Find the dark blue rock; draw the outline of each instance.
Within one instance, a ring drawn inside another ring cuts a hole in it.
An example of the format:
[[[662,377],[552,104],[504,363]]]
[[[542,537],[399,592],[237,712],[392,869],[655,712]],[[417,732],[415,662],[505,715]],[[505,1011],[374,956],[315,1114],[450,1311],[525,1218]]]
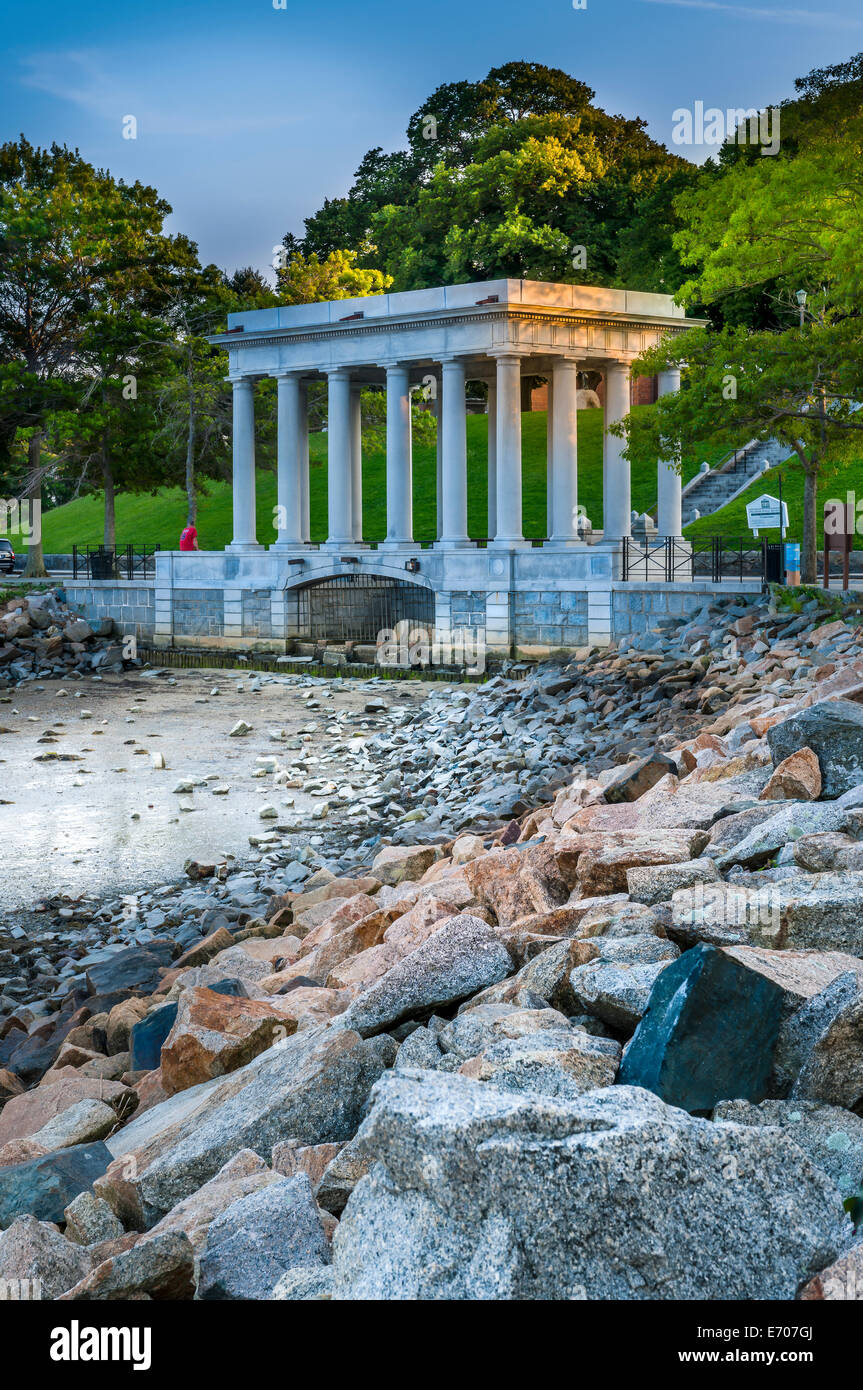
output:
[[[154,1010],[143,1019],[134,1024],[130,1032],[130,1071],[149,1071],[159,1067],[161,1048],[175,1021],[178,1007],[176,1002],[170,1002]]]
[[[651,991],[646,1012],[624,1052],[617,1083],[644,1087],[661,1097],[667,1103],[691,1112],[710,1111],[720,1100],[743,1099],[759,1103],[766,1095],[785,997],[779,985],[714,947],[702,944],[684,953],[661,973]]]
[[[103,995],[122,990],[135,991],[144,995],[152,993],[160,982],[162,969],[170,964],[173,948],[171,944],[154,941],[143,947],[130,947],[114,954],[89,968],[86,973],[87,986],[92,995]]]
[[[61,1223],[65,1207],[104,1173],[112,1160],[111,1152],[102,1141],[70,1147],[26,1162],[0,1168],[0,1229],[7,1228],[18,1215],[29,1214],[40,1220]]]
[[[161,1049],[173,1026],[177,1013],[177,1002],[169,1002],[154,1010],[132,1027],[130,1034],[130,1070],[153,1070],[159,1066]],[[207,987],[219,994],[245,998],[247,993],[242,981],[235,978],[227,978]]]

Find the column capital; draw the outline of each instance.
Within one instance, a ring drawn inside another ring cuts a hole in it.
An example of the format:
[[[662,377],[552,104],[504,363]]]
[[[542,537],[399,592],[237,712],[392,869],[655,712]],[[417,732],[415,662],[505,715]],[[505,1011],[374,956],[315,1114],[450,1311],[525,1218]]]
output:
[[[328,381],[337,380],[351,380],[352,369],[347,366],[340,366],[336,367],[322,369],[325,371]]]
[[[269,373],[270,378],[278,380],[286,380],[299,379],[306,375],[308,369],[302,369],[290,368],[292,369],[277,370]]]
[[[223,379],[230,382],[234,388],[241,387],[251,389],[254,387],[256,379],[253,375],[230,375]]]

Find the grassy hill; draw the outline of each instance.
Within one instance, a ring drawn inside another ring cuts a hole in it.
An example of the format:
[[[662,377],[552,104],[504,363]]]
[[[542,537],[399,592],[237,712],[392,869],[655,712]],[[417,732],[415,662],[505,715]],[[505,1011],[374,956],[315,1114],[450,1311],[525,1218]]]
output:
[[[751,535],[747,524],[746,509],[747,504],[764,493],[778,497],[780,475],[782,482],[782,499],[787,504],[789,521],[788,538],[799,540],[802,534],[804,478],[801,470],[786,464],[771,470],[766,476],[757,478],[742,495],[718,511],[684,528],[685,536],[694,538],[721,534],[730,537],[746,537]],[[863,456],[854,459],[846,460],[830,469],[825,469],[818,487],[818,513],[820,517],[824,502],[833,499],[845,500],[846,491],[852,491],[863,500]],[[770,539],[779,539],[777,531],[770,533]]]
[[[116,504],[118,542],[176,548],[185,520],[185,495],[179,487],[150,494],[119,494]],[[529,538],[546,535],[546,413],[537,411],[523,414],[523,475],[524,531]],[[45,513],[42,520],[45,553],[69,552],[73,544],[98,544],[103,535],[103,497],[98,491]],[[602,526],[602,410],[590,409],[579,412],[579,500],[597,529]],[[472,415],[467,418],[468,470],[468,524],[471,537],[487,536],[487,424],[485,416]],[[199,543],[203,549],[220,549],[230,542],[232,533],[232,494],[228,482],[208,482],[200,499],[198,521]],[[414,533],[417,541],[432,542],[435,534],[435,447],[419,446],[414,449]],[[363,464],[364,538],[370,542],[385,537],[386,462],[383,453],[366,452]],[[327,489],[327,435],[318,432],[310,438],[312,542],[326,539]],[[272,468],[259,468],[257,475],[258,540],[267,545],[274,539],[273,511],[276,501],[276,481]],[[656,468],[633,469],[632,506],[640,512],[654,507],[656,499]],[[685,459],[684,478],[692,477],[704,457],[704,453]]]

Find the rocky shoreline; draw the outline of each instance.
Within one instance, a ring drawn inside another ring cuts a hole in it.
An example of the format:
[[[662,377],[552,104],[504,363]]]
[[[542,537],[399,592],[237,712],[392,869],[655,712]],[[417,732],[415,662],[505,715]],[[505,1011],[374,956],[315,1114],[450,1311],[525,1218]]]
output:
[[[300,750],[278,745],[261,775],[274,802],[246,862],[190,860],[185,883],[159,885],[129,904],[46,905],[39,937],[0,935],[0,1279],[40,1280],[44,1297],[70,1299],[858,1299],[863,1285],[863,963],[863,627],[858,606],[785,605],[775,597],[759,604],[725,599],[618,648],[473,687],[434,688],[355,741],[349,796],[336,779],[298,833],[274,805],[283,788],[311,780]],[[340,829],[338,841],[307,842],[310,824]]]

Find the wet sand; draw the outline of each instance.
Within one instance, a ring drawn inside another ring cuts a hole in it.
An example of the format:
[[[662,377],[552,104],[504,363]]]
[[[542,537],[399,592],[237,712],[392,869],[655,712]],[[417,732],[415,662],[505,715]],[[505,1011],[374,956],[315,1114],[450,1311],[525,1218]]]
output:
[[[186,859],[249,854],[248,836],[263,833],[274,824],[260,819],[257,812],[264,803],[275,805],[286,820],[323,798],[275,786],[270,778],[254,779],[255,758],[274,754],[286,766],[308,757],[311,777],[316,757],[355,730],[367,736],[385,726],[387,715],[364,715],[366,701],[381,697],[390,708],[425,699],[427,688],[420,682],[385,682],[371,690],[362,681],[332,680],[316,687],[314,697],[321,708],[309,710],[300,684],[266,684],[255,694],[249,688],[253,678],[222,671],[174,671],[168,679],[135,672],[93,680],[33,683],[12,690],[10,703],[0,703],[0,727],[17,731],[0,734],[0,799],[0,823],[6,870],[0,875],[0,910],[5,914],[27,913],[37,899],[62,893],[120,894],[178,879]],[[306,728],[313,736],[300,751],[268,738],[269,729],[284,729],[290,739]],[[351,757],[319,770],[334,780],[351,781]],[[179,779],[198,781],[212,775],[219,779],[186,795],[173,793]],[[228,732],[240,718],[253,726],[252,734],[232,739]],[[329,835],[338,831],[338,811],[313,828]],[[328,733],[335,715],[346,710],[360,717]],[[33,761],[42,753],[74,754],[80,761]],[[162,752],[167,768],[154,769],[151,754]],[[229,784],[229,795],[214,795],[212,786]],[[284,797],[294,797],[294,808],[281,808]],[[39,743],[49,733],[56,742]]]

